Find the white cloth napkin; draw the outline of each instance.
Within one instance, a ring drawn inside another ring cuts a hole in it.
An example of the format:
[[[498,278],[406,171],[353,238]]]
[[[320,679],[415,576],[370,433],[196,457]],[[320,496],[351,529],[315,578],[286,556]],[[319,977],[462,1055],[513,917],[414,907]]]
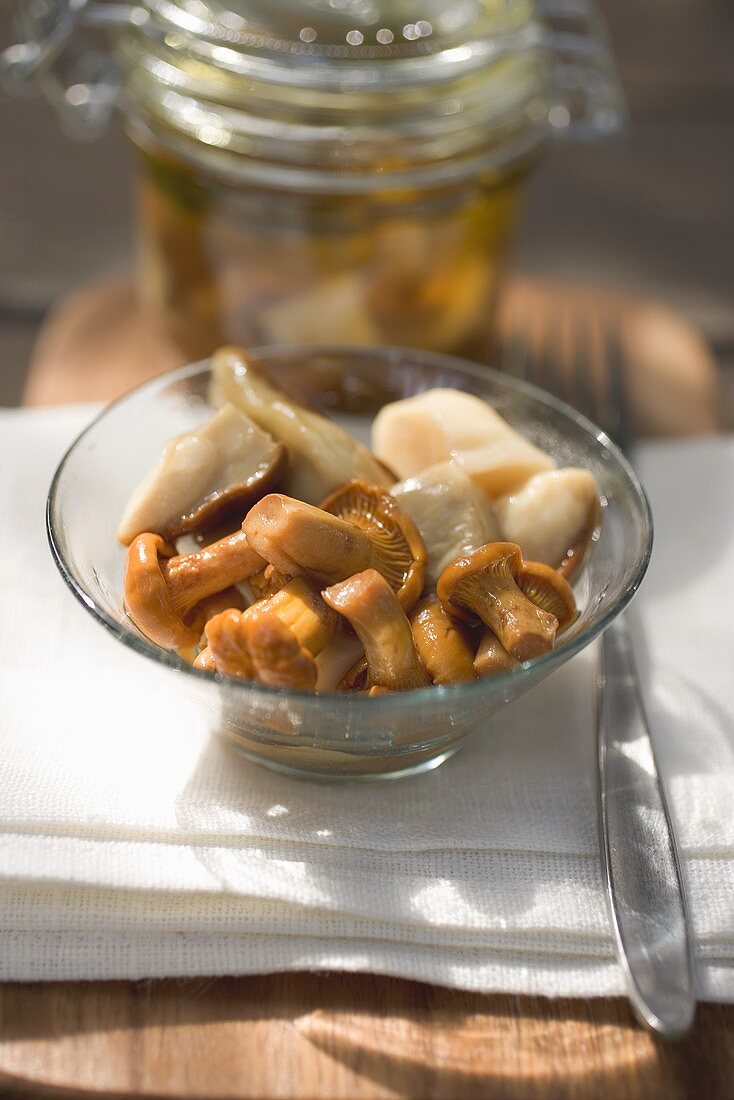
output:
[[[180,690],[179,677],[126,650],[94,623],[66,590],[49,556],[44,529],[44,499],[55,466],[66,445],[91,414],[89,408],[0,413],[0,979],[128,978],[304,969],[371,970],[475,990],[586,996],[620,994],[624,986],[613,953],[599,870],[595,784],[593,652],[587,651],[488,724],[455,758],[430,774],[397,783],[323,784],[293,780],[247,763],[216,737]],[[635,631],[661,766],[671,794],[691,900],[701,996],[734,1000],[734,709],[732,698],[734,535],[734,439],[648,445],[638,463],[651,495],[658,530],[653,565],[637,607]]]

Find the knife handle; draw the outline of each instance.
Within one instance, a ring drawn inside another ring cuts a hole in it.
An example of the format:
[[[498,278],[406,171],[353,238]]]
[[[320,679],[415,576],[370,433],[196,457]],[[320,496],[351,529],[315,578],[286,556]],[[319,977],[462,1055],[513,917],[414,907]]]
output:
[[[665,1038],[676,1038],[688,1032],[696,1009],[687,910],[676,843],[643,706],[630,637],[622,615],[603,634],[601,648],[598,739],[600,795],[600,841],[606,892],[618,959],[624,971],[631,1005],[638,1019]]]

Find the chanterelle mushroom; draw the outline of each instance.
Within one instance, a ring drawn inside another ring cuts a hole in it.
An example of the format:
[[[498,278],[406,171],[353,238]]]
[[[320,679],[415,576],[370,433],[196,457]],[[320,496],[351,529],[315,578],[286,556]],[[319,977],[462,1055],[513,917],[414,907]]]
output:
[[[241,581],[263,566],[263,560],[248,544],[243,532],[237,532],[195,553],[177,556],[158,534],[146,533],[137,536],[128,549],[124,582],[125,605],[133,621],[145,636],[165,649],[175,649],[195,645],[199,640],[200,628],[185,621],[199,602]]]
[[[292,399],[270,380],[258,366],[249,360],[243,350],[235,347],[224,347],[215,353],[212,360],[211,402],[218,407],[231,401],[277,440],[285,444],[288,451],[288,463],[284,485],[289,494],[308,503],[316,504],[337,487],[353,477],[360,477],[387,487],[389,480],[381,465],[365,447],[336,424]]]
[[[274,686],[313,690],[316,684],[318,671],[315,658],[323,650],[334,635],[340,623],[339,617],[323,600],[318,589],[304,577],[294,577],[276,594],[256,605],[242,621],[242,636],[249,653],[257,680]]]
[[[283,573],[292,576],[305,574],[324,585],[343,580],[368,568],[374,568],[388,577],[408,604],[417,598],[422,586],[425,550],[414,525],[385,493],[382,503],[355,490],[353,497],[354,508],[364,504],[364,516],[371,515],[374,523],[361,525],[324,510],[279,494],[270,494],[252,508],[243,522],[243,528],[253,548]],[[352,497],[351,484],[345,496]],[[378,498],[384,495],[376,490]]]
[[[374,569],[369,569],[324,590],[322,594],[327,604],[345,617],[354,629],[364,648],[367,667],[367,689],[376,686],[392,691],[430,686],[430,679],[417,654],[409,622],[395,593],[383,576]]]
[[[443,569],[453,560],[488,542],[499,539],[500,533],[493,509],[486,495],[455,462],[449,461],[427,468],[420,473],[393,486],[391,493],[401,508],[415,523],[422,537],[427,551],[426,582],[434,588]]]
[[[453,460],[493,499],[508,493],[537,473],[554,468],[554,460],[518,433],[492,408],[477,396],[450,389],[434,389],[387,405],[377,414],[372,427],[372,443],[375,454],[402,478],[409,478],[438,463]]]
[[[228,403],[208,421],[193,431],[182,434],[168,442],[158,463],[133,493],[124,511],[117,533],[118,540],[127,545],[140,533],[155,532],[170,541],[186,533],[210,530],[228,516],[238,512],[240,520],[251,504],[275,486],[286,465],[285,448],[232,405]]]
[[[410,615],[410,623],[417,651],[434,684],[453,684],[467,682],[475,679],[474,654],[464,628],[449,615],[434,596],[420,602]]]
[[[321,503],[321,508],[359,527],[369,535],[375,547],[374,566],[389,582],[405,610],[409,610],[419,598],[423,587],[427,554],[421,534],[409,514],[400,507],[392,496],[379,487],[359,479],[354,479],[335,491]]]
[[[504,538],[521,546],[524,557],[550,565],[569,577],[578,572],[591,545],[592,537],[601,520],[598,485],[591,471],[569,467],[537,474],[509,495],[496,502],[497,515]]]
[[[210,619],[205,628],[207,644],[196,659],[193,665],[234,678],[250,680],[254,679],[254,671],[243,629],[243,618],[246,613],[233,609],[228,609]]]
[[[505,649],[519,661],[527,661],[553,649],[558,619],[530,601],[517,586],[516,578],[523,564],[520,548],[516,544],[497,542],[488,544],[449,565],[442,574],[438,583],[438,596],[448,613],[462,619],[480,619],[496,633]]]
[[[518,661],[506,651],[493,631],[488,629],[484,634],[481,640],[474,659],[474,668],[478,678],[487,678],[494,675],[511,671],[518,667]]]
[[[558,629],[562,630],[576,619],[577,611],[574,593],[565,577],[557,570],[543,563],[524,560],[515,578],[517,585],[532,603],[554,616],[558,621]]]

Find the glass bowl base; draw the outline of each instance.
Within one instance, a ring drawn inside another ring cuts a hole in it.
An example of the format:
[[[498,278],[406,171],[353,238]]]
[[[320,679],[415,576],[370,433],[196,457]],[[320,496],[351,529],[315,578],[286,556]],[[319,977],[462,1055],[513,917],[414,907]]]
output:
[[[402,757],[379,757],[314,749],[305,749],[286,754],[290,759],[284,759],[274,753],[272,747],[256,745],[245,746],[238,738],[226,736],[227,740],[232,744],[238,753],[253,763],[296,778],[332,782],[347,781],[368,782],[409,778],[437,768],[458,751],[462,743],[456,743],[433,755],[412,753]],[[329,759],[324,759],[320,768],[318,758],[325,755]]]

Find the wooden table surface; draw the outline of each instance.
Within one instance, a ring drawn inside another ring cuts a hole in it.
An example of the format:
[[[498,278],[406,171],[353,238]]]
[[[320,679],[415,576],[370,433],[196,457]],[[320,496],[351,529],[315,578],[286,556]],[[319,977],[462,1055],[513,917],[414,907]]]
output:
[[[587,1100],[732,1100],[734,1076],[734,1007],[700,1006],[694,1031],[684,1043],[664,1044],[636,1026],[624,1001],[549,999],[508,996],[478,996],[410,982],[371,976],[286,974],[273,976],[208,980],[0,985],[0,1024],[4,1038],[0,1054],[0,1090],[3,1096],[33,1095],[279,1098],[361,1100],[400,1097],[491,1100],[534,1100],[540,1098]]]

